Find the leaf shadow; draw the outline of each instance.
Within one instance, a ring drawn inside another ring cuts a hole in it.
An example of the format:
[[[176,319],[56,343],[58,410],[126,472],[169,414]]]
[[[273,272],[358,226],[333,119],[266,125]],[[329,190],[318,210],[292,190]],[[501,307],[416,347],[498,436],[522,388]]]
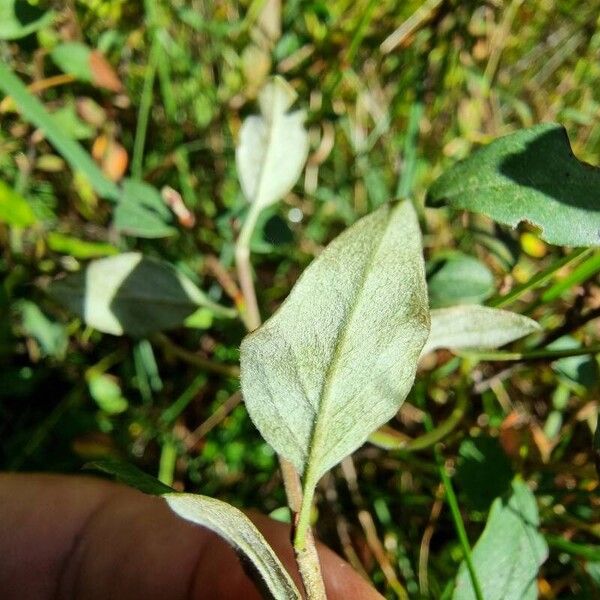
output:
[[[121,325],[124,332],[135,337],[145,337],[150,333],[157,330],[171,328],[182,323],[197,310],[198,306],[193,302],[178,276],[175,270],[162,270],[158,278],[154,266],[150,260],[141,260],[131,271],[116,290],[108,308]],[[158,297],[164,306],[163,310],[157,310]],[[148,302],[143,301],[144,289],[147,293]],[[152,305],[151,311],[147,308]]]
[[[556,127],[542,133],[526,144],[523,150],[511,154],[500,163],[499,169],[501,173],[519,185],[534,189],[564,204],[590,211],[600,211],[600,168],[581,161],[574,154],[566,130],[562,127]]]

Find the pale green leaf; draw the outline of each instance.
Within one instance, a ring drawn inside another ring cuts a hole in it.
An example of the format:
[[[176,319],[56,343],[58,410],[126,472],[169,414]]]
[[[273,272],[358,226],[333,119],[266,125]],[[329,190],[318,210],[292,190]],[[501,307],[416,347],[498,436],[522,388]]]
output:
[[[47,356],[51,356],[58,359],[63,359],[67,349],[68,343],[68,335],[63,325],[49,319],[40,309],[35,303],[27,300],[21,300],[15,305],[21,316],[21,326],[25,334],[34,338],[39,345],[42,355]]]
[[[123,234],[145,238],[158,238],[170,236],[176,232],[175,228],[171,226],[172,215],[156,188],[142,181],[127,178],[123,182],[119,201],[114,211],[113,222],[115,228]]]
[[[29,202],[5,183],[0,180],[0,221],[9,225],[19,227],[27,227],[35,223],[37,220]]]
[[[52,113],[52,116],[55,122],[63,131],[65,135],[78,140],[91,138],[95,132],[95,128],[84,121],[78,116],[74,103],[70,102]]]
[[[308,135],[304,127],[305,115],[303,111],[287,112],[297,96],[292,88],[281,77],[275,77],[264,87],[259,96],[260,116],[250,116],[244,122],[240,131],[239,141],[236,151],[237,170],[243,192],[248,201],[262,207],[275,203],[291,190],[302,172],[308,154],[309,144]]]
[[[58,45],[49,53],[54,63],[65,73],[72,75],[82,81],[91,82],[93,78],[90,59],[92,50],[84,44],[79,42],[67,42]]]
[[[436,258],[427,265],[429,299],[431,308],[438,308],[462,304],[478,304],[494,293],[494,279],[492,273],[482,262],[475,258],[458,252]]]
[[[45,11],[31,4],[25,0],[0,0],[0,40],[10,40],[22,38],[34,32],[50,23],[53,19],[54,13],[50,11]]]
[[[518,131],[493,142],[450,169],[435,182],[428,193],[428,203],[437,206],[446,202],[452,207],[482,213],[499,222],[515,227],[524,220],[543,229],[541,237],[549,243],[572,246],[595,246],[600,244],[600,170],[580,161],[573,155],[565,129],[560,125],[549,123]]]
[[[486,526],[472,553],[472,559],[485,600],[535,600],[538,596],[536,579],[539,568],[547,558],[548,552],[547,544],[539,531],[539,517],[535,497],[523,482],[517,480],[512,483],[512,492],[509,499],[497,498],[492,505]],[[452,600],[472,600],[476,598],[466,565],[464,562],[460,567]]]
[[[82,317],[87,324],[101,331],[116,335],[127,334],[143,337],[160,330],[179,326],[201,306],[209,307],[214,313],[232,317],[232,311],[216,305],[185,276],[168,263],[144,257],[139,253],[132,252],[93,261],[82,271],[55,281],[50,287],[49,292],[71,310]]]
[[[539,325],[527,317],[505,310],[475,305],[465,305],[431,310],[431,329],[429,337],[422,351],[422,355],[440,348],[458,349],[473,348],[491,349],[499,347],[539,330]]]
[[[104,373],[96,373],[91,375],[88,381],[88,386],[90,394],[100,408],[107,413],[113,415],[119,414],[125,411],[128,407],[128,403],[122,394],[121,388],[116,379]]]
[[[429,331],[429,313],[419,226],[412,203],[405,201],[397,204],[386,204],[345,231],[307,268],[280,309],[259,329],[245,338],[241,347],[241,382],[249,414],[264,438],[314,484],[322,474],[360,446],[371,432],[391,418],[396,413],[412,386],[418,358]]]
[[[302,597],[290,576],[271,547],[253,523],[238,509],[224,502],[205,496],[183,493],[168,493],[163,496],[170,508],[183,519],[208,528],[215,532],[246,557],[256,569],[271,597],[277,600],[300,600]]]
[[[47,240],[48,246],[51,250],[80,259],[101,258],[99,257],[114,255],[119,253],[118,249],[114,246],[106,242],[94,242],[84,240],[58,232],[49,232]]]

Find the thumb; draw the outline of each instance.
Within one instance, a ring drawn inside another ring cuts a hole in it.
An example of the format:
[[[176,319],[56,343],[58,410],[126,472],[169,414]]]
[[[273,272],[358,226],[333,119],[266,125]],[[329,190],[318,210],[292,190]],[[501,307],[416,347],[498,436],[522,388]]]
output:
[[[5,474],[0,476],[0,577],[0,587],[6,600],[26,598],[44,600],[54,598],[89,600],[112,598],[127,598],[131,600],[185,600],[195,598],[260,600],[260,594],[245,572],[232,548],[210,531],[178,518],[160,498],[152,497],[122,486],[87,477]],[[346,563],[326,547],[320,545],[319,553],[329,599],[377,600],[382,597]],[[289,527],[257,514],[250,515],[301,588],[289,536]]]

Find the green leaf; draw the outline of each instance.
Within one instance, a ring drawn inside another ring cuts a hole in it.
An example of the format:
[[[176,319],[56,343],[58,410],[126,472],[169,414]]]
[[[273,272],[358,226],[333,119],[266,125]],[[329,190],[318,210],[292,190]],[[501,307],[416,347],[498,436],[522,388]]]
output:
[[[49,290],[50,294],[82,318],[89,325],[103,332],[118,335],[126,334],[143,337],[160,330],[179,326],[202,305],[219,315],[231,317],[234,312],[212,302],[185,276],[168,263],[145,257],[138,253],[132,252],[92,261],[84,270],[53,282]]]
[[[49,24],[53,20],[54,13],[50,11],[44,11],[24,0],[1,0],[0,5],[0,40],[12,40],[22,38]]]
[[[599,376],[599,371],[598,364],[594,356],[586,355],[581,356],[574,356],[559,359],[552,364],[552,368],[560,375],[570,381],[589,390],[593,388],[598,382]],[[564,336],[547,345],[547,348],[553,350],[559,350],[575,348],[582,348],[581,342],[571,336]]]
[[[114,211],[113,224],[117,230],[127,235],[145,238],[158,238],[170,236],[176,233],[176,229],[169,224],[172,220],[172,215],[162,199],[159,192],[152,186],[142,181],[131,179],[124,179],[120,199]]]
[[[262,90],[259,97],[261,116],[249,116],[243,123],[236,152],[236,165],[242,189],[247,200],[261,208],[265,207],[276,202],[289,192],[301,174],[308,154],[309,144],[308,135],[304,127],[305,115],[303,111],[287,112],[295,100],[296,95],[293,89],[280,77],[274,77]]]
[[[305,271],[280,309],[259,329],[245,338],[241,347],[241,383],[249,414],[266,441],[305,475],[307,486],[314,486],[321,475],[361,445],[370,433],[396,413],[412,386],[419,354],[429,331],[429,314],[419,226],[412,203],[406,201],[386,205],[356,223],[337,238]]]
[[[494,141],[444,173],[429,190],[427,203],[437,207],[446,201],[451,207],[482,213],[499,222],[515,227],[523,220],[542,228],[541,238],[552,244],[574,246],[596,246],[600,244],[600,207],[598,200],[600,185],[600,170],[576,159],[572,152],[566,132],[562,126],[550,123],[522,130]]]
[[[512,492],[508,500],[499,497],[493,503],[486,526],[472,553],[472,559],[485,600],[534,600],[538,598],[536,578],[539,568],[547,558],[548,552],[547,544],[539,531],[539,516],[535,498],[523,481],[515,480],[512,485]],[[475,595],[465,562],[459,569],[453,600],[475,600]]]
[[[90,61],[91,49],[83,43],[77,42],[67,42],[58,45],[49,53],[54,63],[65,73],[72,75],[82,81],[91,82],[93,78],[91,70]]]
[[[29,202],[5,183],[0,180],[0,221],[11,226],[20,227],[27,227],[35,223],[37,220]]]
[[[17,303],[16,307],[21,316],[21,325],[24,333],[32,337],[37,341],[44,356],[51,356],[59,359],[63,358],[66,352],[68,343],[68,336],[66,330],[62,325],[47,318],[37,305],[30,301],[26,300],[22,300]]]
[[[111,415],[119,414],[125,411],[128,407],[128,402],[123,396],[119,385],[115,378],[103,373],[97,373],[91,375],[88,382],[88,386],[91,396],[96,402],[100,409]]]
[[[74,139],[89,139],[94,135],[95,129],[83,120],[79,118],[74,103],[70,102],[52,113],[52,117],[65,134]]]
[[[510,462],[497,438],[482,435],[478,437],[466,439],[460,444],[457,463],[456,478],[471,507],[477,510],[487,510],[494,499],[508,491],[514,474]],[[489,477],[492,472],[494,477]]]
[[[276,600],[302,599],[301,595],[290,576],[271,547],[253,523],[238,509],[224,502],[205,496],[183,493],[170,493],[163,496],[170,508],[183,519],[208,528],[215,532],[246,557],[258,572],[270,597]]]
[[[476,305],[466,305],[431,310],[431,332],[422,352],[423,355],[439,348],[459,349],[472,348],[479,348],[490,349],[499,347],[536,331],[540,331],[540,326],[533,320],[509,311]]]
[[[114,476],[116,480],[132,487],[146,494],[157,495],[167,494],[173,492],[172,488],[162,483],[158,480],[130,463],[116,459],[102,459],[85,464],[83,468],[89,470],[96,470]]]
[[[475,258],[461,253],[457,252],[434,260],[427,265],[429,300],[431,308],[438,308],[460,304],[479,304],[494,293],[494,278],[488,267]]]
[[[91,242],[57,232],[49,232],[47,241],[49,249],[59,253],[68,255],[78,259],[83,259],[98,258],[118,254],[119,250],[114,246],[105,242]]]

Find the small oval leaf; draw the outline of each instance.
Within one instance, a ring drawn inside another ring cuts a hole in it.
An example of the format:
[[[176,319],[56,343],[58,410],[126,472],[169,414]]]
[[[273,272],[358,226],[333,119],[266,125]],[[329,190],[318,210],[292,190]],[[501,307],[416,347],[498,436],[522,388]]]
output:
[[[413,206],[408,200],[397,204],[388,204],[360,220],[334,240],[305,271],[280,309],[259,329],[245,338],[241,347],[241,374],[242,388],[250,416],[265,439],[301,472],[306,472],[307,485],[314,484],[326,471],[360,446],[371,432],[395,414],[412,386],[419,354],[429,332],[429,313],[419,225]]]
[[[435,258],[427,265],[429,299],[431,308],[438,308],[462,304],[478,304],[494,293],[494,278],[487,266],[477,259],[471,256],[458,252]]]
[[[302,110],[291,113],[287,112],[296,98],[294,90],[280,77],[275,77],[264,87],[259,96],[260,116],[249,116],[241,126],[239,142],[236,151],[237,170],[244,195],[249,202],[265,207],[276,202],[289,192],[301,174],[308,154],[309,144],[308,135],[304,127],[305,114]]]
[[[441,309],[431,309],[431,329],[429,337],[422,351],[422,355],[440,348],[458,349],[471,348],[477,348],[490,349],[499,347],[541,329],[534,320],[509,311],[476,305],[465,305]]]
[[[557,124],[549,123],[521,130],[496,140],[448,170],[433,184],[428,193],[427,203],[437,207],[445,201],[452,207],[482,213],[499,222],[515,227],[523,220],[542,228],[541,238],[552,244],[574,246],[600,246],[600,169],[579,161],[572,152],[565,129]]]
[[[82,318],[89,325],[103,332],[118,335],[127,334],[144,337],[156,331],[180,325],[202,305],[223,316],[232,316],[233,312],[213,303],[189,279],[168,263],[145,257],[141,253],[131,252],[90,262],[84,271],[73,274],[52,283],[49,290],[50,294]]]
[[[301,595],[290,576],[271,547],[253,523],[238,509],[224,502],[208,497],[194,494],[182,493],[168,493],[163,496],[170,508],[180,517],[191,522],[208,528],[215,532],[250,560],[258,572],[271,595],[276,600],[302,599]]]

